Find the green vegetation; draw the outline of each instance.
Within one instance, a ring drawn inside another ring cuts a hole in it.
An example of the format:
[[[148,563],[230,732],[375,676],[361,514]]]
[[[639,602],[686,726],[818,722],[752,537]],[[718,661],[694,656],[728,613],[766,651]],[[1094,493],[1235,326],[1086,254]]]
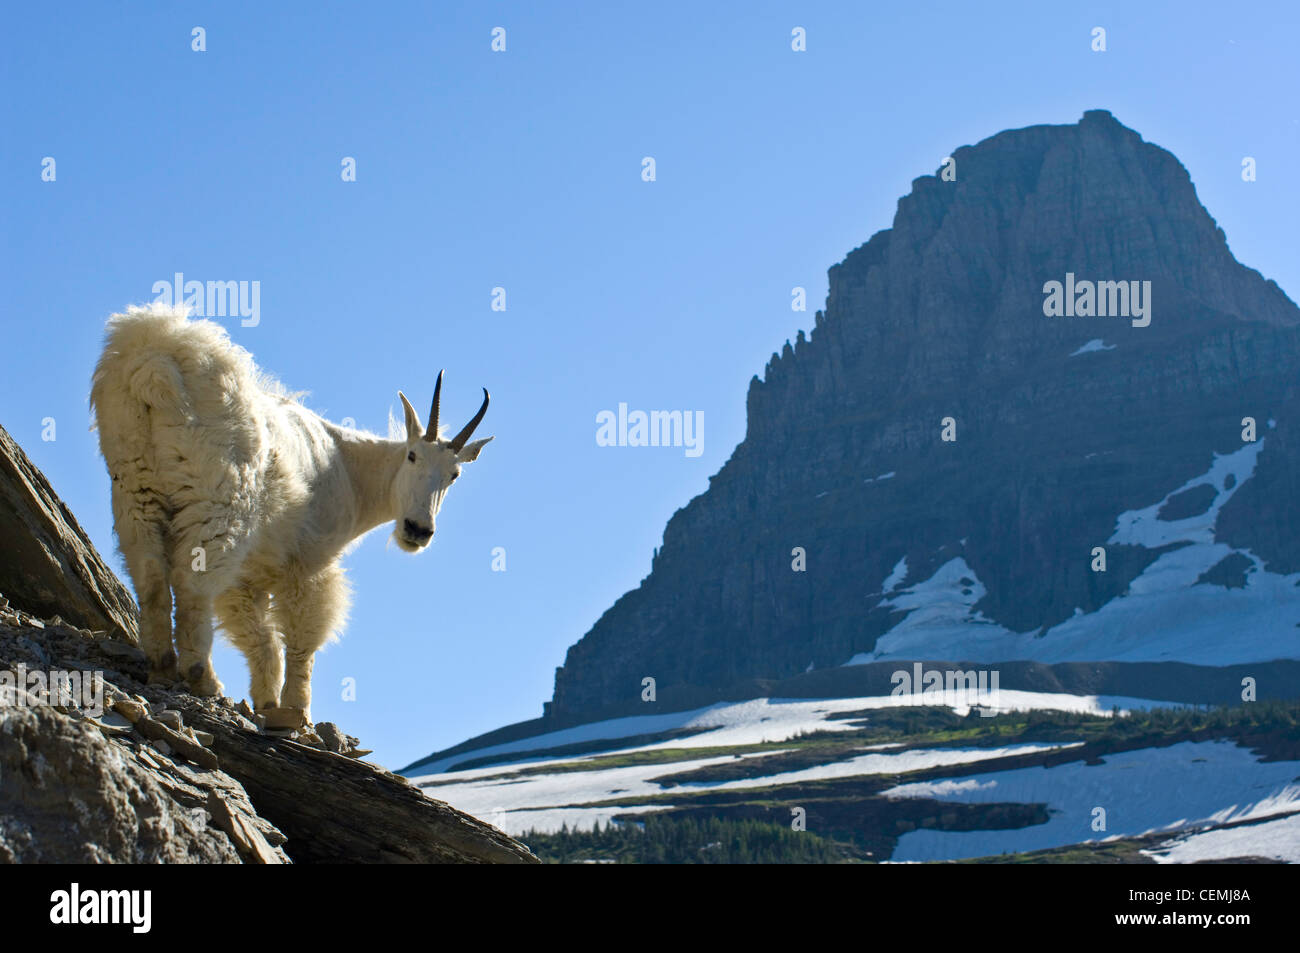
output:
[[[635,822],[609,825],[589,831],[571,831],[566,828],[555,834],[530,832],[519,838],[547,863],[580,863],[603,862],[652,864],[699,863],[725,864],[810,863],[840,863],[851,859],[856,852],[807,831],[796,831],[775,824],[751,820],[706,819],[662,817],[648,814],[643,824]]]

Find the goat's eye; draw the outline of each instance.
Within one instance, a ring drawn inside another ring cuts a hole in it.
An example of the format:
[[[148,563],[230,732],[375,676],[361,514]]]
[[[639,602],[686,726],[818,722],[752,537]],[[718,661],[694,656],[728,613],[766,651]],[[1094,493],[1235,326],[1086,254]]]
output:
[[[412,451],[408,453],[407,458],[409,462],[414,463],[416,462],[416,454]]]

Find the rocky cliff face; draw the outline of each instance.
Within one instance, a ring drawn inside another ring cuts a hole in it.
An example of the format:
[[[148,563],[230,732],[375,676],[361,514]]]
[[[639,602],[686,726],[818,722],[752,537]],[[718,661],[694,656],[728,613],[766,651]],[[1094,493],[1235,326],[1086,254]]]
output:
[[[528,849],[492,827],[423,794],[403,779],[362,759],[355,740],[328,723],[290,733],[267,734],[246,702],[195,698],[176,686],[147,685],[145,655],[135,644],[135,604],[37,469],[0,427],[0,577],[6,588],[0,598],[0,862],[113,863],[459,862],[468,863],[536,863]]]
[[[649,577],[618,601],[566,655],[547,714],[573,720],[633,703],[649,675],[664,689],[704,690],[878,658],[1187,661],[1222,664],[1300,657],[1296,580],[1300,579],[1300,414],[1300,312],[1276,284],[1237,262],[1178,160],[1099,110],[1075,124],[1008,131],[954,153],[956,179],[924,175],[900,203],[893,223],[830,270],[829,297],[811,336],[787,345],[749,385],[747,436],[704,492],[671,518]],[[1127,316],[1045,316],[1045,282],[1150,281],[1150,324],[1142,328]],[[1252,611],[1268,623],[1243,644],[1241,627]],[[792,570],[795,546],[806,551],[806,572]],[[1242,439],[1246,416],[1255,419],[1255,441]],[[1094,547],[1105,548],[1106,570],[1096,572]]]

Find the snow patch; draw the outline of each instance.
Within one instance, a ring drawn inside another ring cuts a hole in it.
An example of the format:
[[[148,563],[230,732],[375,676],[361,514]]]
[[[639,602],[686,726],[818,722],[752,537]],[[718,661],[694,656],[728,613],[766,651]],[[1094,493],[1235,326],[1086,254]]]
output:
[[[846,664],[853,665],[888,659],[948,658],[982,663],[1021,659],[1049,663],[1071,661],[1180,661],[1198,665],[1218,666],[1300,658],[1300,574],[1268,573],[1255,555],[1214,541],[1214,527],[1220,510],[1254,472],[1263,439],[1227,455],[1215,454],[1207,472],[1184,483],[1153,505],[1121,514],[1108,544],[1158,548],[1181,543],[1180,547],[1157,558],[1130,584],[1127,592],[1090,613],[1079,613],[1045,631],[1014,632],[973,609],[987,590],[963,559],[948,560],[928,579],[881,600],[879,606],[910,611],[906,617],[881,636],[872,652],[856,654]],[[1162,520],[1157,516],[1173,495],[1206,483],[1216,488],[1215,498],[1205,512],[1180,520]],[[1233,552],[1248,558],[1254,567],[1243,587],[1232,588],[1196,582],[1207,571]]]
[[[905,579],[908,573],[906,556],[903,556],[895,565],[890,573],[883,582],[881,592],[886,593],[893,592]]]
[[[1214,540],[1214,528],[1220,511],[1255,470],[1258,455],[1266,441],[1261,439],[1227,455],[1216,454],[1208,471],[1188,481],[1154,504],[1143,509],[1126,511],[1117,518],[1115,531],[1107,542],[1111,544],[1135,545],[1150,549],[1158,548],[1177,542],[1212,544]],[[1169,521],[1159,519],[1158,514],[1173,496],[1206,482],[1216,488],[1216,495],[1210,506],[1202,513],[1181,520]],[[1234,479],[1230,489],[1223,489],[1225,482],[1230,474]]]
[[[1102,339],[1091,339],[1068,356],[1072,357],[1087,353],[1116,349],[1116,345],[1105,345]]]
[[[1025,743],[996,747],[946,749],[936,748],[907,750],[895,753],[873,753],[860,755],[846,760],[817,765],[798,770],[720,783],[714,782],[691,783],[683,786],[695,789],[728,790],[789,784],[837,778],[878,775],[893,775],[939,767],[1082,746],[1082,742],[1067,743]]]

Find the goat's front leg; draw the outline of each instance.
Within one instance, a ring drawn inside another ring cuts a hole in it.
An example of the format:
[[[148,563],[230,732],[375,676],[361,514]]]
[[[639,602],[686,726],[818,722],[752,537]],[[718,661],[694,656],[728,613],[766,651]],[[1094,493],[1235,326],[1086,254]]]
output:
[[[347,583],[342,568],[332,565],[312,575],[288,575],[275,594],[275,614],[285,645],[285,681],[280,700],[281,707],[302,710],[305,722],[310,723],[311,680],[315,654],[343,624],[347,611],[349,599]]]
[[[247,659],[251,675],[250,696],[255,709],[276,708],[279,704],[284,674],[283,645],[272,624],[269,592],[250,584],[245,579],[215,599],[215,608],[223,629],[234,644]]]

